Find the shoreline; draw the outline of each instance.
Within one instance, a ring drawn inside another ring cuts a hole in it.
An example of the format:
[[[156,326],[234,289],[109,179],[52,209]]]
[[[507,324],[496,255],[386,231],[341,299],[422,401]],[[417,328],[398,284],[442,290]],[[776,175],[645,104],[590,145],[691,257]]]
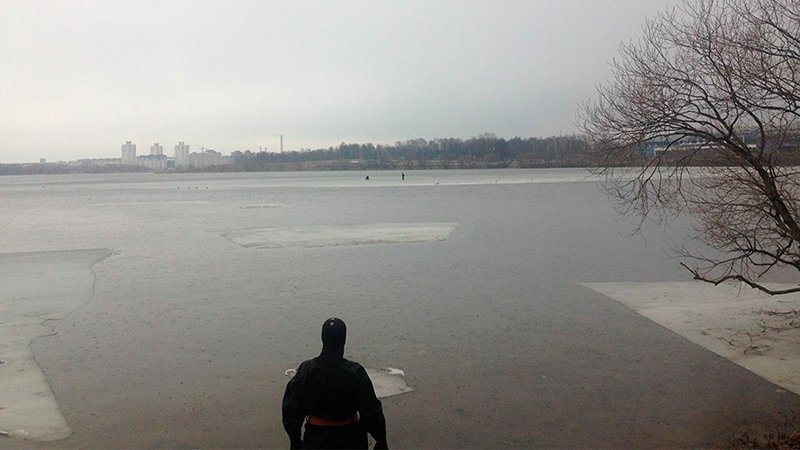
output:
[[[800,324],[800,293],[775,296],[771,296],[738,283],[727,283],[717,286],[699,281],[679,282],[582,283],[582,285],[608,296],[647,318],[734,363],[793,393],[800,395]]]

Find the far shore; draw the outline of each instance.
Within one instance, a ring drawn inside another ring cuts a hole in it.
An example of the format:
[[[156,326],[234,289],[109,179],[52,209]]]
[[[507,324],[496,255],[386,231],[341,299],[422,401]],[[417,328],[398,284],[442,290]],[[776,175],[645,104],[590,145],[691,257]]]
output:
[[[485,169],[580,168],[588,166],[587,161],[562,162],[534,161],[517,161],[487,162],[483,161],[453,162],[439,160],[415,161],[345,160],[326,161],[271,163],[259,166],[227,165],[219,165],[160,170],[154,170],[146,167],[115,164],[84,164],[73,162],[0,164],[0,176],[7,175],[81,174],[138,173],[219,173],[282,172],[331,171],[366,171],[454,170]]]

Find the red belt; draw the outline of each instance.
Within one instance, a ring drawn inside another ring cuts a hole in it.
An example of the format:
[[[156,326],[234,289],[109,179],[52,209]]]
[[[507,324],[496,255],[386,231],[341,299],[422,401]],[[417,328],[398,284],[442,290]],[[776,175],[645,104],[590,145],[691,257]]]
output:
[[[359,415],[357,412],[352,416],[343,420],[331,420],[313,416],[307,416],[307,423],[317,426],[342,426],[351,424],[359,420]]]

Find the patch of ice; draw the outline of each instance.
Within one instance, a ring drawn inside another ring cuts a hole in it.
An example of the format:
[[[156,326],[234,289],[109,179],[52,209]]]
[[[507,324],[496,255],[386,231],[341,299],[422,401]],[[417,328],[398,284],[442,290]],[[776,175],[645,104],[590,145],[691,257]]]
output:
[[[91,206],[97,207],[116,206],[131,206],[154,205],[172,205],[185,204],[189,205],[194,204],[204,204],[209,203],[208,201],[196,200],[187,200],[183,201],[142,201],[120,202],[116,202],[96,203]]]
[[[365,369],[373,385],[377,398],[384,398],[410,392],[414,389],[409,387],[405,379],[403,370],[392,368],[384,368],[380,369]],[[296,369],[288,369],[283,373],[290,378],[296,374]]]
[[[389,368],[387,369],[367,369],[367,373],[372,381],[377,398],[384,398],[410,392],[414,390],[408,386],[402,370]]]
[[[254,248],[306,247],[346,246],[373,244],[412,243],[445,240],[456,227],[458,223],[384,223],[378,224],[331,225],[265,228],[240,230],[223,233],[222,236],[234,243],[243,247]]]
[[[252,205],[240,206],[240,209],[272,209],[281,207],[283,205],[275,204],[264,204],[260,205]]]
[[[29,433],[24,430],[13,430],[15,431],[8,432],[4,431],[0,431],[0,436],[1,436],[13,439],[27,439],[29,435]]]
[[[3,319],[0,323],[0,354],[5,362],[0,368],[0,430],[13,430],[5,436],[40,441],[51,441],[68,437],[71,431],[59,410],[52,391],[30,349],[30,342],[34,338],[52,333],[52,328],[44,323],[49,320],[61,319],[93,297],[95,278],[91,266],[113,254],[109,249],[71,251],[0,254],[0,285],[3,289],[0,305]]]

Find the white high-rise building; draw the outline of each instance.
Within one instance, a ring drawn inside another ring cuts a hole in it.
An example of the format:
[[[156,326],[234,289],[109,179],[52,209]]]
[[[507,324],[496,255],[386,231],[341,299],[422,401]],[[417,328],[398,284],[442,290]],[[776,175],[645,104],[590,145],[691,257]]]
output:
[[[153,146],[150,147],[150,154],[153,155],[163,155],[163,146],[156,142]]]
[[[126,143],[121,146],[121,163],[124,165],[136,165],[136,145],[130,141],[126,141]]]
[[[190,165],[189,160],[189,156],[190,148],[189,144],[185,144],[182,140],[174,147],[175,151],[175,167],[186,167]]]

